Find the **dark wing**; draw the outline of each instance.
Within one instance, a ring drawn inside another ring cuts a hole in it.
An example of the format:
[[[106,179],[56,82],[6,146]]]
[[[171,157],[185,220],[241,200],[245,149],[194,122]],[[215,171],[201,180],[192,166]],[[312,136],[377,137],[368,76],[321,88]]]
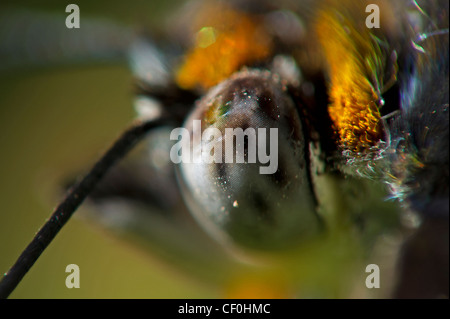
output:
[[[391,144],[391,171],[394,178],[393,186],[394,194],[406,203],[408,208],[420,216],[421,224],[417,230],[405,243],[400,262],[400,275],[398,288],[395,297],[448,297],[449,289],[448,281],[449,277],[449,64],[448,1],[427,2],[423,1],[418,8],[421,12],[425,26],[413,41],[409,58],[411,65],[400,79],[403,83],[400,114],[390,124]]]

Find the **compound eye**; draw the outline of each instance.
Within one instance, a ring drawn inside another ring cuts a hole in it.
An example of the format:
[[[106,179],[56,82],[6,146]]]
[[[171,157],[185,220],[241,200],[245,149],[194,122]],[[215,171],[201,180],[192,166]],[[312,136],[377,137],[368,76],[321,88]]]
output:
[[[307,175],[306,146],[298,113],[291,98],[287,95],[282,86],[269,72],[253,71],[243,71],[215,87],[203,98],[197,102],[196,108],[186,121],[183,131],[183,141],[178,142],[170,155],[179,154],[178,176],[183,190],[183,195],[192,213],[210,234],[222,241],[230,241],[244,247],[258,249],[269,249],[285,247],[317,232],[319,223],[315,210],[315,201]]]

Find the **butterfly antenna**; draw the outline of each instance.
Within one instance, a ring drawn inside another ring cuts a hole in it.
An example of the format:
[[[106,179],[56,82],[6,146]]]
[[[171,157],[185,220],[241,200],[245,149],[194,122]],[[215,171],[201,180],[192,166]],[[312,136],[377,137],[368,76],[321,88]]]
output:
[[[25,275],[33,265],[80,205],[93,190],[99,181],[104,177],[107,172],[115,163],[126,155],[133,147],[140,140],[151,130],[164,125],[169,124],[169,120],[166,116],[158,119],[140,120],[136,122],[122,134],[80,182],[73,186],[68,192],[66,196],[63,200],[57,207],[49,219],[38,232],[13,265],[0,282],[0,299],[6,299],[17,286]]]

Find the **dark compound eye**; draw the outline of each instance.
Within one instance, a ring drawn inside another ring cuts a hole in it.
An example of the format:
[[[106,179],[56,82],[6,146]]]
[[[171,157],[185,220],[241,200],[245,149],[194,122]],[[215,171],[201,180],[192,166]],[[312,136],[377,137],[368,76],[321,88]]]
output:
[[[254,71],[243,71],[215,87],[203,98],[197,102],[197,106],[185,123],[185,128],[189,133],[189,142],[184,141],[182,153],[190,146],[190,154],[179,165],[178,173],[186,200],[192,212],[202,225],[215,237],[223,241],[230,241],[249,248],[264,249],[285,247],[318,232],[319,220],[316,214],[314,196],[307,177],[306,143],[302,133],[301,121],[291,98],[287,95],[279,81],[268,72]]]

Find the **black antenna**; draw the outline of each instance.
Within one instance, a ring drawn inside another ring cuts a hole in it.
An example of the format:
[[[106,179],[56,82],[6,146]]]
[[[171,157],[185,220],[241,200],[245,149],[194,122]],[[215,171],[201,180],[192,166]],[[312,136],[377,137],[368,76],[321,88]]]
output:
[[[17,286],[25,275],[34,264],[42,253],[73,214],[79,206],[113,165],[127,154],[137,142],[141,139],[152,129],[169,123],[168,118],[157,118],[159,119],[140,120],[135,123],[121,135],[111,147],[80,182],[71,188],[65,198],[58,206],[50,218],[38,232],[34,238],[21,254],[15,263],[5,275],[0,283],[0,299],[6,299]]]

